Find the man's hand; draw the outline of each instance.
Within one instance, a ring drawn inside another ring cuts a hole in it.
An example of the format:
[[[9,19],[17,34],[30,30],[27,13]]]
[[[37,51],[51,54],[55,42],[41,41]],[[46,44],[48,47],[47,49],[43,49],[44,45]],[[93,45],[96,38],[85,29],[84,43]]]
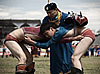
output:
[[[77,35],[79,36],[75,36],[74,39],[74,40],[79,41],[85,37],[81,35]]]
[[[30,44],[34,45],[35,41],[33,41],[30,37],[26,36],[24,37],[26,42]]]

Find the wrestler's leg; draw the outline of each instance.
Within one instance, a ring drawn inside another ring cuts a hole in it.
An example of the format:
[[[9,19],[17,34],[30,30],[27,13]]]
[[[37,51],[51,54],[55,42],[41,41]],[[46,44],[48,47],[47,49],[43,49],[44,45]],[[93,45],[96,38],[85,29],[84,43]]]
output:
[[[31,74],[33,74],[35,70],[34,68],[35,64],[34,62],[33,64],[33,57],[28,50],[23,43],[20,43],[21,46],[25,54],[27,59],[26,60],[26,69],[29,74],[33,73]]]
[[[26,64],[26,56],[23,50],[19,44],[15,41],[6,41],[5,44],[12,53],[18,60],[18,64]]]
[[[29,51],[24,44],[20,43],[21,48],[22,48],[24,53],[26,56],[26,63],[27,65],[31,64],[33,60],[33,56],[31,55]]]
[[[79,69],[82,70],[82,68],[81,61],[80,61],[82,56],[87,50],[92,43],[94,41],[89,37],[84,37],[79,43],[76,47],[72,56],[72,60],[74,67]]]
[[[16,66],[16,70],[15,74],[26,74],[27,73],[26,68],[26,59],[27,59],[25,54],[23,50],[19,44],[15,41],[6,41],[5,44],[12,53],[18,60],[18,65]]]

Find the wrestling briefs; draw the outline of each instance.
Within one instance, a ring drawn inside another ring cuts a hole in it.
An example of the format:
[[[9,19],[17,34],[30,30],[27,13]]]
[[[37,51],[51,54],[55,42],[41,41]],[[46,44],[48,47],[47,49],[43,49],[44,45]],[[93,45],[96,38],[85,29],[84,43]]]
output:
[[[14,41],[19,42],[19,40],[18,40],[14,37],[13,36],[8,34],[5,38],[4,44],[6,41]]]
[[[81,34],[81,35],[85,37],[90,37],[94,42],[95,38],[95,34],[89,29],[84,30]],[[72,37],[67,37],[69,38],[64,38],[59,42],[62,43],[70,42],[74,41]]]
[[[89,29],[84,30],[81,34],[81,35],[85,37],[90,37],[94,42],[95,38],[95,34]]]
[[[39,35],[40,29],[40,27],[24,27],[22,28],[25,35],[26,34],[32,34]],[[14,41],[19,42],[19,40],[11,35],[9,33],[5,38],[5,42],[11,40],[9,41]]]

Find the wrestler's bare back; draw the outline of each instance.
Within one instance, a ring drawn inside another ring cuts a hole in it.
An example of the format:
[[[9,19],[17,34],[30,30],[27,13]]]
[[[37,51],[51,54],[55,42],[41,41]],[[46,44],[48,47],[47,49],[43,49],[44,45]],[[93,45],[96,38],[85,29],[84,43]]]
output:
[[[22,28],[18,28],[20,29],[17,29],[10,33],[10,35],[14,37],[20,41],[24,40],[24,37],[27,36],[34,40],[40,40],[42,38],[36,34],[26,33],[24,35],[24,32]]]

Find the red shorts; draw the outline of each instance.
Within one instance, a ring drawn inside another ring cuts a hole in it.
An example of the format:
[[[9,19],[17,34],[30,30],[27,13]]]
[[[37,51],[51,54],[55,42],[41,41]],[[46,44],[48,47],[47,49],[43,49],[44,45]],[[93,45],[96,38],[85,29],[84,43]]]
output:
[[[84,30],[81,34],[82,35],[85,37],[90,37],[94,42],[95,38],[95,34],[89,29]]]
[[[84,30],[81,34],[82,35],[85,37],[90,37],[94,42],[95,38],[95,34],[89,29]],[[61,43],[72,42],[73,40],[74,39],[70,37],[68,38],[64,38],[59,42]]]
[[[34,34],[32,35],[36,34],[34,35],[39,35],[40,29],[40,27],[24,27],[22,28],[25,35],[26,34]],[[5,41],[11,40],[9,41],[15,41],[19,43],[19,40],[11,35],[8,34],[5,39]]]
[[[8,34],[5,38],[5,42],[4,43],[7,41],[14,41],[19,42],[19,40],[18,40],[14,37],[13,36]]]

